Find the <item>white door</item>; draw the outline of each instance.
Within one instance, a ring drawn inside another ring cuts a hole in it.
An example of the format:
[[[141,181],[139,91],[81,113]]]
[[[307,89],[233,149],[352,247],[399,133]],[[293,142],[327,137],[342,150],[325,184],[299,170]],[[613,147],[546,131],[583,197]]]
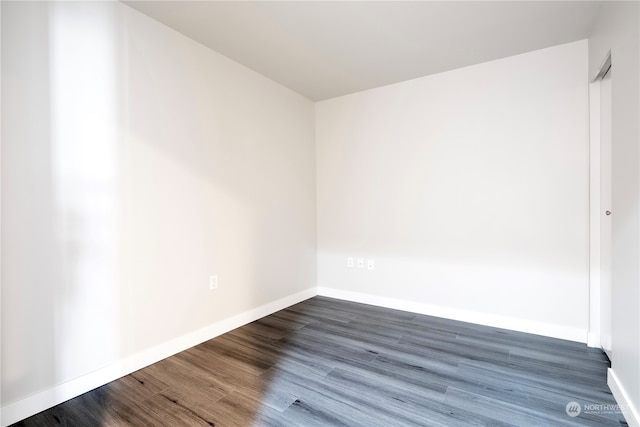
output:
[[[600,115],[601,122],[600,149],[601,168],[600,175],[601,179],[600,194],[601,219],[600,224],[600,252],[601,290],[600,307],[601,319],[600,331],[601,345],[611,360],[611,316],[611,285],[611,237],[612,205],[611,201],[612,149],[611,115],[612,109],[612,83],[611,78],[612,72],[610,67],[601,80],[600,93],[601,106]]]

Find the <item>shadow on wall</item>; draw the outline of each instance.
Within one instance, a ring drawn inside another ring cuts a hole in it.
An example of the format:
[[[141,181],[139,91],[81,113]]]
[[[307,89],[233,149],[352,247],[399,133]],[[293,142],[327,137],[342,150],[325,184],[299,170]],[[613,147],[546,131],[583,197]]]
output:
[[[118,48],[113,23],[116,18],[113,10],[97,4],[94,8],[78,8],[77,4],[29,3],[3,3],[3,85],[2,228],[3,258],[2,405],[6,406],[34,393],[88,373],[113,362],[119,354],[118,217],[119,210],[117,172],[118,168]]]
[[[294,293],[315,280],[315,196],[313,192],[312,103],[117,2],[78,2],[3,2],[3,124],[2,183],[3,187],[2,238],[3,324],[3,407],[37,399],[57,401],[70,397],[57,395],[112,374],[132,359],[141,360],[161,346],[214,323]],[[208,290],[209,275],[218,273],[221,287],[214,292]],[[80,378],[68,387],[56,386]]]
[[[31,388],[55,382],[55,331],[54,282],[60,275],[57,260],[57,241],[53,226],[55,207],[53,184],[52,148],[50,142],[51,117],[49,72],[50,68],[48,53],[49,18],[48,9],[27,3],[9,13],[15,3],[2,3],[2,10],[2,277],[2,393],[3,405],[29,393]],[[18,31],[21,35],[10,45],[7,35]],[[23,75],[25,66],[30,72]],[[37,239],[28,237],[37,234]],[[8,19],[13,15],[19,19]],[[16,285],[7,286],[11,281]]]

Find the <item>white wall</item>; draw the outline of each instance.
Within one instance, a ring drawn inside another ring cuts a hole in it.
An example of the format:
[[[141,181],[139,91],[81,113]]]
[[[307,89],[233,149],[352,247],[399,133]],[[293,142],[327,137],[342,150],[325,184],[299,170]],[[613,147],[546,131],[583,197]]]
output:
[[[2,355],[2,413],[46,408],[47,397],[68,389],[63,386],[118,364],[117,374],[140,354],[157,356],[207,334],[211,325],[232,325],[245,316],[315,292],[316,175],[317,179],[318,284],[323,293],[582,341],[588,325],[588,166],[587,42],[577,42],[326,101],[316,104],[316,150],[314,154],[314,114],[311,102],[120,4],[2,2]],[[614,89],[614,138],[618,167],[614,180],[614,371],[629,402],[640,401],[639,245],[638,108],[638,60],[637,3],[607,5],[588,47],[591,73],[611,46],[616,70]],[[376,270],[346,268],[346,256],[375,259]],[[220,275],[220,290],[208,292],[208,275]]]
[[[640,333],[640,123],[640,6],[638,2],[606,2],[602,9],[589,41],[589,67],[591,79],[595,78],[609,50],[611,51],[612,71],[612,275],[612,376],[610,384],[619,402],[630,406],[625,415],[630,425],[640,425]]]
[[[318,220],[318,283],[321,293],[521,330],[585,341],[588,322],[588,117],[587,41],[572,43],[316,103],[316,129]],[[347,268],[346,260],[349,256],[375,259],[375,270]]]
[[[2,340],[0,335],[0,423],[2,419],[2,389],[1,382],[2,374],[1,376],[2,356]],[[2,274],[1,251],[1,241],[0,244],[0,333],[2,329],[2,318],[1,314],[2,300],[2,289],[1,280]],[[2,125],[1,102],[0,105],[0,189],[2,188],[1,177],[2,177],[1,168],[2,163],[1,159],[2,155],[2,144],[1,131]],[[2,24],[2,8],[0,5],[0,71],[2,68],[2,57],[1,53],[2,39],[1,22]],[[2,204],[1,191],[0,192],[0,225],[2,222],[2,207],[1,209]],[[2,94],[1,96],[2,88],[0,83],[0,99],[2,99]],[[1,226],[0,231],[1,233]]]
[[[58,3],[2,2],[2,407],[31,411],[62,389],[56,387],[160,347],[153,355],[165,357],[170,342],[188,344],[183,337],[252,310],[316,293],[314,113],[312,102],[117,2],[62,2]],[[219,290],[208,291],[209,274],[219,274]],[[41,393],[44,400],[31,399]]]

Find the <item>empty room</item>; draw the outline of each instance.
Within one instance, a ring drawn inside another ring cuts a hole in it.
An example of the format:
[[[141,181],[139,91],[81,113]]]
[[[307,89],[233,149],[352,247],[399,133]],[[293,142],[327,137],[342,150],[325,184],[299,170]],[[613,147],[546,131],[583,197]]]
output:
[[[9,1],[1,0],[0,426],[67,426],[640,426],[640,1]]]

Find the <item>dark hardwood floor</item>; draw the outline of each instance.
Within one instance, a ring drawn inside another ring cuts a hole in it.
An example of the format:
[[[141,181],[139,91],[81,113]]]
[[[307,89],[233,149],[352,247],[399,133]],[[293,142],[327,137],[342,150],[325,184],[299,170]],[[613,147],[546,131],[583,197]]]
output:
[[[582,344],[320,297],[315,297],[190,349],[20,422],[17,426],[274,426],[579,426],[626,426],[621,413],[605,413],[599,405],[616,404],[605,382],[608,358],[600,351],[588,348]],[[575,418],[567,415],[567,404],[577,402],[582,410]]]

